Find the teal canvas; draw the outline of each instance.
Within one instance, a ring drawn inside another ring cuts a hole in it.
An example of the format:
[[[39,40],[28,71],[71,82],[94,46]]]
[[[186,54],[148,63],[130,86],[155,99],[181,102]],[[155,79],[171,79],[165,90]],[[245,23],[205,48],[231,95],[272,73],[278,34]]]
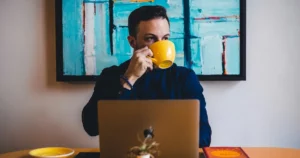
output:
[[[127,23],[127,19],[131,11],[143,5],[161,5],[166,8],[170,21],[170,40],[175,43],[176,51],[176,58],[175,63],[180,66],[184,66],[193,69],[200,79],[207,80],[245,80],[245,10],[245,0],[56,0],[57,14],[57,76],[58,80],[71,81],[93,81],[102,71],[105,67],[109,67],[113,65],[118,65],[127,60],[132,56],[133,50],[130,46],[127,40],[128,32]]]

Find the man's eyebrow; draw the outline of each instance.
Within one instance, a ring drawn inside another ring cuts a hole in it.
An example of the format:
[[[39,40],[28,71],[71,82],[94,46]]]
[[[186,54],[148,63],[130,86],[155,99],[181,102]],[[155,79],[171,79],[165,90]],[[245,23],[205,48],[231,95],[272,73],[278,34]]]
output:
[[[156,38],[156,35],[155,34],[147,33],[143,36],[155,36]],[[168,34],[166,34],[162,37],[169,36],[170,36],[169,32]]]
[[[149,33],[147,33],[143,36],[156,36],[156,35]]]

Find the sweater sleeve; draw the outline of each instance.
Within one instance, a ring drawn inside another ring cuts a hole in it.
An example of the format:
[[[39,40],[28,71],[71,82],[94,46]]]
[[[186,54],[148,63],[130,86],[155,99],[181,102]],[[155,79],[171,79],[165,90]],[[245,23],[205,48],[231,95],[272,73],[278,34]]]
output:
[[[211,140],[211,135],[212,133],[208,118],[206,107],[206,102],[203,93],[203,88],[198,80],[198,79],[194,71],[192,70],[191,69],[187,75],[187,76],[183,90],[184,97],[187,99],[198,99],[200,103],[200,119],[199,142],[199,146],[200,148],[210,146]]]
[[[129,99],[133,99],[134,97],[133,92],[132,90],[128,90],[122,87],[120,83],[120,79],[119,74],[117,70],[113,68],[106,68],[108,69],[104,69],[98,78],[94,88],[94,91],[91,97],[88,102],[85,106],[82,111],[82,121],[84,130],[86,131],[88,135],[92,136],[96,136],[99,134],[98,125],[98,123],[97,104],[99,100],[115,100],[122,99],[124,100]]]

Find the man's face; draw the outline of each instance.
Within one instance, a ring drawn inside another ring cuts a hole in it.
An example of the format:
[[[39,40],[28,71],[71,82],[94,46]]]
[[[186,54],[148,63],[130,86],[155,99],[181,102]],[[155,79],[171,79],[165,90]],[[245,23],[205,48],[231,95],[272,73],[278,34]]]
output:
[[[128,39],[130,43],[130,45],[135,49],[133,50],[137,50],[146,46],[148,46],[157,41],[164,40],[168,40],[170,35],[170,31],[168,21],[165,19],[159,18],[155,18],[157,19],[154,19],[146,21],[142,21],[138,26],[137,33],[136,37],[129,36]]]

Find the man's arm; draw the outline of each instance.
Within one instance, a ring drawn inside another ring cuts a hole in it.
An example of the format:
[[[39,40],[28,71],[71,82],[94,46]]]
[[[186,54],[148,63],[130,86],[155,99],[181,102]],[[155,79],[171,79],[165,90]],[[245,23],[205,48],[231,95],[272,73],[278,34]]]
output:
[[[125,88],[123,88],[127,86],[122,82],[120,81],[119,72],[117,68],[115,67],[110,67],[112,68],[104,69],[102,72],[98,78],[98,79],[94,88],[94,91],[91,98],[83,109],[82,114],[82,120],[83,126],[86,132],[91,136],[96,136],[99,134],[98,127],[98,125],[97,104],[99,100],[105,100],[126,99],[134,99],[135,95],[132,95],[134,92]]]
[[[151,59],[147,58],[147,56],[153,56],[153,54],[148,47],[145,47],[135,51],[131,59],[128,67],[125,73],[119,71],[119,67],[115,66],[108,68],[104,69],[100,75],[94,89],[94,92],[91,98],[87,104],[84,108],[82,112],[82,118],[83,126],[86,132],[91,136],[95,136],[99,134],[98,127],[97,103],[100,99],[105,100],[111,99],[109,100],[122,99],[126,100],[129,99],[135,99],[135,93],[133,87],[135,83],[148,69],[153,70],[153,65]],[[120,79],[120,74],[124,75],[125,78]]]
[[[183,88],[183,94],[186,100],[187,99],[198,99],[200,102],[200,133],[199,147],[203,147],[210,146],[211,140],[211,135],[212,133],[211,128],[209,124],[208,117],[206,109],[206,102],[203,93],[203,88],[198,80],[197,76],[196,75],[193,70],[189,70],[189,72],[187,75],[187,76],[185,84]]]

